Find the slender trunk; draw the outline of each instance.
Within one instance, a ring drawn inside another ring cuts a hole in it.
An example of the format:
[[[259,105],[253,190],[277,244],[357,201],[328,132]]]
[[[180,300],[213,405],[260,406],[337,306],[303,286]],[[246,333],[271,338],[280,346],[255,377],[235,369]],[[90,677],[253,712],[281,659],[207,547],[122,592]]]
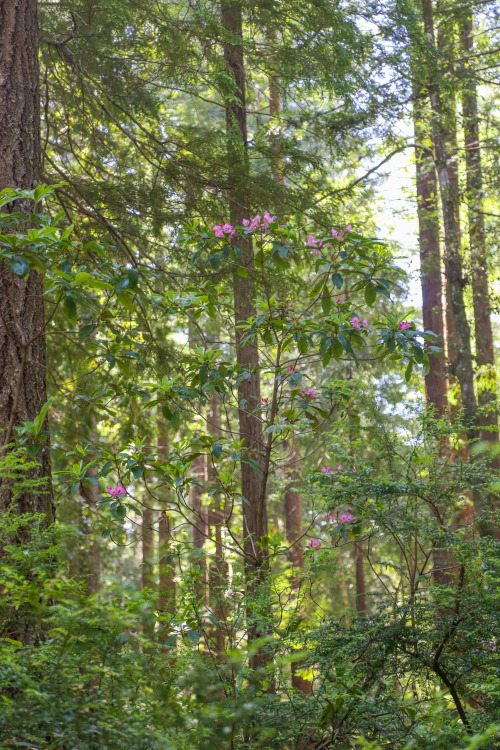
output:
[[[366,586],[365,582],[363,552],[361,542],[355,540],[354,545],[355,568],[356,590],[356,608],[359,615],[366,616],[367,612],[366,593]]]
[[[257,542],[267,531],[267,520],[265,509],[260,509],[261,472],[254,468],[261,465],[261,429],[259,417],[255,412],[260,405],[260,384],[258,352],[256,341],[242,345],[244,334],[236,327],[236,345],[237,361],[250,376],[242,380],[238,390],[240,439],[244,440],[246,458],[255,463],[255,467],[246,462],[241,462],[242,493],[245,499],[242,506],[244,545],[247,568],[251,574],[262,562],[262,551]],[[228,37],[224,44],[224,57],[234,79],[235,87],[234,98],[226,110],[226,121],[229,145],[230,167],[229,177],[231,221],[240,225],[247,209],[247,182],[249,178],[245,92],[245,74],[242,41],[242,13],[240,4],[222,5],[222,21]],[[234,273],[234,298],[236,326],[255,315],[253,287],[254,262],[252,240],[239,238],[237,243],[242,255],[241,264],[248,270],[245,278]]]
[[[226,598],[226,591],[228,587],[227,572],[227,565],[224,558],[223,539],[224,514],[221,505],[220,497],[216,490],[217,475],[209,459],[208,466],[208,488],[212,493],[212,506],[209,511],[210,524],[215,530],[215,555],[210,570],[210,601],[217,623],[214,634],[215,647],[218,654],[222,654],[225,649],[226,623],[228,614]],[[217,439],[221,436],[220,411],[219,406],[219,395],[215,392],[210,398],[207,416],[207,424],[210,434]]]
[[[153,511],[149,505],[150,501],[149,498],[146,498],[144,507],[142,509],[142,522],[141,526],[142,540],[142,560],[141,577],[142,587],[154,590],[155,586],[154,565],[155,556],[153,528]]]
[[[158,607],[161,614],[166,615],[171,615],[175,614],[176,599],[175,568],[171,556],[171,523],[168,506],[166,505],[160,512],[158,553],[159,563],[159,588]],[[169,438],[167,422],[160,416],[158,422],[158,454],[167,462],[169,455]]]
[[[284,493],[285,528],[287,541],[290,546],[290,557],[292,565],[295,569],[291,585],[293,589],[299,589],[301,580],[301,573],[304,563],[302,546],[299,540],[302,535],[303,518],[302,511],[302,497],[296,486],[300,480],[299,467],[300,459],[297,442],[292,440],[292,449],[289,461],[288,481]],[[293,687],[308,695],[312,693],[312,683],[298,674],[301,667],[300,662],[292,662],[291,666]]]
[[[86,569],[87,591],[91,593],[99,592],[100,586],[101,553],[99,536],[96,538],[91,538],[86,561]],[[81,494],[88,507],[88,513],[90,517],[96,513],[97,503],[99,496],[99,485],[87,481],[82,484]],[[97,466],[93,466],[88,469],[87,474],[88,477],[95,477],[98,472]],[[87,537],[91,535],[90,523],[87,523],[85,529]]]
[[[440,246],[439,241],[438,188],[434,163],[430,150],[423,145],[431,142],[424,124],[426,120],[426,108],[421,98],[420,91],[414,85],[414,102],[413,115],[415,139],[416,182],[418,218],[423,321],[424,329],[433,331],[442,343],[444,331]],[[434,406],[437,416],[443,416],[446,406],[447,388],[444,356],[430,354],[429,359],[430,369],[425,378],[426,401]]]
[[[445,121],[441,95],[438,70],[432,69],[429,83],[429,91],[432,114],[432,123],[436,165],[439,184],[444,227],[446,251],[445,256],[445,273],[457,343],[455,373],[459,382],[464,413],[467,423],[467,431],[469,439],[473,439],[478,435],[475,424],[477,407],[474,389],[474,379],[472,359],[470,329],[466,314],[463,289],[465,284],[462,271],[462,261],[460,251],[460,230],[457,218],[457,209],[453,181],[450,177]],[[432,0],[422,0],[422,7],[426,37],[429,47],[435,52],[434,61],[438,59],[435,41]]]
[[[481,424],[494,429],[481,431],[482,440],[498,441],[496,402],[496,379],[494,367],[495,363],[488,282],[488,266],[483,207],[484,196],[479,128],[479,119],[474,61],[470,59],[465,66],[466,76],[463,86],[462,97],[464,140],[465,144],[466,192],[471,263],[471,269],[476,349],[476,358],[478,366],[486,370],[487,379],[491,386],[480,389],[478,399],[481,406],[491,405],[494,409],[491,414],[481,418]],[[461,36],[464,53],[468,56],[473,54],[473,20],[471,11],[467,9],[462,20]]]
[[[250,642],[264,635],[254,610],[258,592],[262,592],[266,585],[268,566],[267,550],[261,540],[267,536],[267,512],[265,480],[267,474],[263,471],[261,423],[257,413],[261,400],[258,350],[256,340],[244,345],[244,334],[238,326],[255,316],[253,277],[255,271],[252,239],[237,238],[237,246],[241,252],[240,264],[248,271],[246,277],[239,276],[235,271],[233,278],[236,348],[237,362],[248,376],[243,378],[238,389],[240,438],[243,442],[244,460],[241,464],[243,535],[247,586],[248,638]],[[245,214],[249,209],[247,196],[249,176],[244,59],[242,39],[242,11],[240,3],[224,4],[221,9],[221,17],[226,36],[224,43],[224,58],[234,81],[234,90],[232,98],[226,109],[229,166],[228,179],[231,220],[233,224],[241,224]],[[251,666],[255,668],[262,664],[266,657],[259,651],[251,660]]]
[[[36,186],[40,179],[40,128],[37,0],[9,0],[0,4],[0,190],[9,187],[30,189]],[[32,269],[26,280],[21,279],[4,265],[0,263],[0,441],[4,452],[13,435],[13,426],[36,417],[47,399],[46,378],[46,350],[44,332],[43,278]],[[30,472],[30,478],[46,480],[42,490],[25,491],[16,497],[15,506],[18,512],[40,512],[45,514],[48,522],[54,520],[49,443],[47,439],[37,456],[38,468]],[[0,508],[11,506],[12,500],[8,485],[0,488]],[[29,214],[33,208],[28,201],[18,201],[14,209]]]
[[[270,125],[269,131],[270,135],[272,152],[271,159],[273,181],[285,187],[285,178],[283,174],[284,163],[281,140],[281,127],[280,123],[281,107],[280,80],[278,74],[271,74],[269,81],[269,103]],[[271,44],[276,43],[277,39],[276,31],[269,34],[269,40]]]

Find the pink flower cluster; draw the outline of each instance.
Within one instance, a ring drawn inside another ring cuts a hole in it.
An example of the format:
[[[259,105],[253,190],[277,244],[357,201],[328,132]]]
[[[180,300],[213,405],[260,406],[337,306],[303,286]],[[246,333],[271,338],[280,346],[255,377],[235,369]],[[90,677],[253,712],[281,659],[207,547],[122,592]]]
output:
[[[405,321],[398,319],[398,326],[399,330],[405,330],[411,327],[411,322]]]
[[[319,254],[319,249],[323,246],[323,241],[314,237],[313,234],[308,235],[306,245],[313,248],[312,253],[315,254]],[[342,231],[338,231],[334,229],[331,229],[331,234],[334,239],[338,239],[341,244],[345,239],[346,234],[352,231],[352,225],[350,224]],[[324,246],[327,248],[331,248],[332,246],[329,242]]]
[[[242,222],[243,226],[248,227],[251,232],[257,229],[260,225],[261,231],[267,231],[270,224],[276,221],[276,217],[271,215],[269,211],[265,210],[262,218],[259,213],[250,220],[248,219],[243,219]],[[263,223],[261,225],[261,218]]]
[[[368,319],[366,317],[362,320],[358,319],[360,318],[356,316],[354,316],[351,321],[353,327],[357,330],[361,330],[361,326],[365,327],[364,328],[368,327],[369,323]]]
[[[261,398],[261,404],[266,405],[268,404],[268,398]]]
[[[336,472],[341,471],[342,469],[342,464],[338,464],[340,465],[335,469],[332,469],[328,466],[326,466],[322,467],[320,471],[325,474],[332,475]]]
[[[315,549],[320,549],[321,545],[321,544],[320,540],[312,538],[309,542],[309,547]]]
[[[312,388],[309,388],[301,392],[301,398],[306,399],[314,399],[318,396]]]
[[[340,524],[350,523],[354,523],[356,519],[351,513],[340,513],[337,520],[333,515],[329,514],[329,520],[335,524],[332,530],[334,531],[338,529]]]
[[[295,373],[295,367],[292,365],[290,365],[290,369],[289,367],[291,373]]]
[[[332,237],[337,238],[341,244],[345,239],[346,234],[347,234],[352,231],[352,225],[348,224],[344,230],[338,232],[334,229],[331,230]]]
[[[231,238],[235,234],[235,230],[232,224],[227,223],[222,224],[224,225],[214,225],[213,229],[216,237],[220,238],[224,238],[228,233]]]
[[[126,494],[126,490],[123,484],[120,482],[117,487],[112,487],[108,486],[106,491],[114,497]]]

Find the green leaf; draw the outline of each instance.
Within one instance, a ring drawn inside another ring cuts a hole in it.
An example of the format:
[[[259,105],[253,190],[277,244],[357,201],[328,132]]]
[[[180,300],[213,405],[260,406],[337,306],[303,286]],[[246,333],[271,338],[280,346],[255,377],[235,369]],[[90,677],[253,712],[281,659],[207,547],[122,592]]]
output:
[[[139,270],[136,268],[129,268],[131,269],[127,269],[127,276],[129,283],[129,288],[134,290],[137,286],[139,278]]]
[[[114,285],[116,293],[117,292],[118,293],[122,292],[130,286],[130,284],[129,279],[125,276],[121,276],[116,280]]]
[[[209,257],[207,262],[214,270],[218,270],[220,266],[221,261],[221,257],[220,253],[214,253]]]
[[[200,635],[199,635],[198,631],[192,630],[188,630],[186,634],[187,634],[189,640],[193,643],[198,643],[200,639]]]
[[[341,275],[337,272],[335,272],[332,276],[332,282],[335,287],[339,289],[342,287],[343,283],[343,279]]]
[[[19,256],[15,256],[9,263],[8,266],[15,274],[22,278],[28,273],[30,269],[30,265],[26,259]]]
[[[237,275],[243,278],[246,278],[248,275],[247,269],[241,266],[238,266],[237,271]]]
[[[164,417],[169,421],[171,420],[173,412],[171,410],[167,404],[164,404],[161,408]]]
[[[217,459],[218,457],[219,459],[222,454],[222,447],[220,443],[214,443],[211,450],[212,450],[212,455]]]
[[[144,467],[139,465],[132,467],[132,472],[133,476],[137,479],[144,475]]]
[[[326,315],[330,312],[331,306],[331,298],[329,294],[327,294],[321,298],[321,302],[323,311]]]
[[[338,338],[335,338],[332,343],[332,348],[331,346],[333,357],[338,361],[339,361],[343,353],[343,348],[341,343]]]
[[[365,288],[364,293],[365,301],[367,305],[371,307],[374,303],[376,299],[377,293],[374,285],[370,281]]]
[[[413,362],[414,361],[410,360],[406,368],[404,376],[407,383],[410,379],[412,374],[413,366]]]
[[[180,425],[180,422],[181,414],[179,409],[176,409],[173,413],[170,422],[174,431],[177,431]]]
[[[81,328],[78,333],[78,337],[80,341],[87,337],[92,331],[94,327],[95,326],[91,323]]]
[[[77,310],[76,303],[74,299],[68,292],[65,296],[63,308],[66,315],[72,323],[76,322],[77,314]]]

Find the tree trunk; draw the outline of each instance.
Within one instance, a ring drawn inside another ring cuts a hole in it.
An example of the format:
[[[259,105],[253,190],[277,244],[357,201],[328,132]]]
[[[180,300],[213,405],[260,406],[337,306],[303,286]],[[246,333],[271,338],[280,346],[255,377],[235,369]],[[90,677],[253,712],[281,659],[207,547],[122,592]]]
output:
[[[296,486],[300,480],[299,467],[300,458],[297,443],[292,439],[292,449],[288,464],[291,469],[287,472],[288,480],[284,493],[284,504],[286,537],[288,544],[292,545],[289,552],[292,565],[296,570],[292,582],[292,588],[296,590],[300,587],[302,569],[304,564],[302,543],[296,543],[302,535],[303,518],[302,511],[302,500],[301,495]],[[312,692],[312,683],[298,674],[301,667],[301,662],[292,662],[291,668],[292,676],[292,686],[309,696]]]
[[[438,70],[432,68],[428,85],[431,105],[433,136],[443,218],[446,250],[445,255],[445,269],[447,288],[451,305],[451,313],[456,334],[457,346],[455,372],[459,382],[465,419],[467,420],[467,432],[469,439],[474,439],[477,434],[475,421],[477,407],[475,395],[470,330],[466,314],[463,289],[465,284],[462,271],[462,261],[460,251],[460,230],[457,218],[457,210],[453,181],[450,177],[446,133]],[[423,18],[428,45],[434,52],[434,62],[440,58],[436,49],[434,29],[432,0],[422,0]]]
[[[366,586],[365,582],[363,552],[361,542],[355,540],[354,545],[355,568],[356,590],[356,607],[357,611],[360,616],[366,616],[367,612],[366,595]]]
[[[443,341],[444,329],[439,235],[438,196],[438,188],[434,163],[431,151],[425,148],[425,144],[430,143],[429,134],[424,127],[426,108],[422,101],[420,91],[414,85],[414,98],[413,115],[415,139],[416,182],[418,218],[423,321],[424,329],[432,331]],[[430,354],[429,359],[430,369],[425,378],[426,401],[434,406],[437,416],[442,417],[445,413],[447,388],[444,356]]]
[[[241,465],[243,531],[248,608],[248,640],[252,641],[265,634],[257,623],[259,618],[254,609],[258,591],[262,592],[266,585],[268,563],[266,547],[259,541],[267,535],[267,512],[265,479],[267,475],[262,466],[262,440],[260,419],[257,413],[261,400],[258,350],[256,341],[243,345],[244,334],[237,326],[255,316],[253,277],[255,271],[252,240],[238,238],[237,245],[241,252],[240,264],[246,269],[247,275],[244,279],[235,272],[233,278],[236,350],[237,362],[250,377],[242,379],[238,389],[240,438],[243,442],[244,460]],[[245,86],[245,73],[242,40],[242,9],[239,3],[221,5],[222,24],[226,33],[224,44],[224,58],[234,81],[235,86],[232,99],[226,108],[229,165],[228,178],[231,222],[240,225],[248,210],[247,189],[249,178]],[[251,665],[254,669],[266,661],[263,653],[259,652],[251,658]]]
[[[40,129],[37,0],[4,0],[0,6],[0,190],[9,187],[29,189],[35,187],[40,179]],[[13,426],[28,420],[33,421],[47,400],[45,354],[43,286],[43,278],[32,269],[26,280],[22,280],[4,265],[0,264],[0,440],[4,450],[12,438]],[[17,512],[42,512],[50,523],[54,517],[49,443],[47,439],[38,455],[39,467],[30,473],[30,478],[45,480],[43,490],[26,492],[16,497],[15,504]],[[11,496],[8,487],[0,489],[0,509],[11,505]],[[29,214],[33,208],[28,201],[19,201],[14,208]]]
[[[220,503],[220,497],[216,491],[211,494],[212,501],[209,513],[210,525],[215,531],[215,556],[210,569],[210,601],[214,615],[218,623],[215,627],[214,638],[217,653],[222,654],[225,649],[226,624],[228,613],[228,609],[225,597],[225,593],[228,587],[227,565],[224,557],[223,540],[224,513]],[[219,395],[215,392],[210,398],[207,416],[207,424],[209,433],[217,440],[221,435],[219,400]],[[208,490],[213,491],[216,487],[217,476],[210,459],[207,470]]]
[[[485,427],[493,428],[493,431],[484,430],[480,433],[483,440],[498,442],[496,403],[496,379],[494,367],[495,363],[488,282],[488,267],[483,209],[483,183],[479,127],[479,120],[474,62],[470,59],[464,67],[467,75],[464,81],[462,98],[466,175],[466,193],[471,261],[471,269],[477,365],[485,370],[489,382],[493,381],[493,386],[479,389],[478,401],[481,406],[492,405],[492,413],[481,420]],[[461,37],[464,53],[468,56],[473,54],[473,20],[471,10],[466,10],[462,19]]]
[[[100,585],[101,553],[99,536],[98,538],[91,539],[86,562],[87,576],[86,574],[87,588],[88,593],[95,593],[99,591]],[[84,482],[81,489],[81,494],[87,505],[90,517],[96,513],[98,497],[99,497],[99,485],[88,482]],[[97,466],[93,466],[88,469],[87,474],[88,477],[95,477],[98,472]],[[85,528],[87,539],[91,532],[90,524],[88,523]]]
[[[283,174],[284,161],[282,150],[280,129],[281,127],[279,120],[281,113],[280,81],[278,75],[272,73],[269,80],[269,97],[270,131],[271,147],[272,151],[271,160],[272,172],[273,180],[279,184],[285,187],[285,178]],[[274,45],[277,40],[277,36],[276,32],[269,33],[269,42]]]
[[[159,588],[158,607],[160,612],[163,616],[175,614],[176,602],[175,568],[173,563],[169,558],[171,547],[171,523],[168,506],[160,511],[158,552],[159,564]],[[159,416],[158,423],[158,454],[167,462],[169,455],[169,441],[168,426],[163,418]]]

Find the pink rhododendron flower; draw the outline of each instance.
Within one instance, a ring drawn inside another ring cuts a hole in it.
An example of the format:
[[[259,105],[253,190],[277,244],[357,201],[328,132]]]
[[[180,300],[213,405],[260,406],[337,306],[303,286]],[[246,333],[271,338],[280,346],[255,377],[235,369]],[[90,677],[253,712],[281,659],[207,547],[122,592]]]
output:
[[[126,490],[123,484],[120,482],[117,487],[112,487],[108,486],[106,491],[114,497],[118,496],[126,494]]]
[[[317,539],[311,539],[308,546],[311,548],[316,549],[320,549],[321,545],[321,542]]]
[[[276,217],[271,215],[269,211],[265,210],[263,217],[264,224],[268,224],[272,223],[276,221]]]
[[[301,397],[306,399],[309,398],[313,399],[317,397],[317,396],[313,389],[309,388],[301,392]]]
[[[356,316],[354,316],[351,321],[353,328],[357,329],[355,330],[360,330],[360,319]]]
[[[315,247],[318,245],[319,241],[320,240],[315,239],[314,236],[315,235],[310,234],[307,239],[306,245],[309,247]]]
[[[369,326],[369,320],[366,318],[364,318],[361,323],[364,328],[365,326],[365,328]]]
[[[226,232],[230,233],[231,237],[235,232],[235,230],[231,224],[227,223],[226,223],[222,225],[222,228],[225,233]]]
[[[246,219],[242,219],[242,225],[246,227],[247,226],[249,226],[250,222],[250,220]]]
[[[295,367],[292,365],[290,365],[290,369],[289,367],[291,373],[294,373],[295,371]]]
[[[355,518],[351,513],[341,513],[338,518],[338,520],[342,523],[354,523],[356,519]]]
[[[250,222],[249,228],[253,231],[255,229],[259,226],[261,219],[261,217],[258,213]]]
[[[216,237],[222,238],[224,237],[224,233],[222,227],[219,225],[214,225],[213,229]]]
[[[398,328],[401,330],[405,330],[411,327],[411,322],[400,320],[398,318]]]
[[[350,224],[348,224],[345,229],[344,232],[344,233],[348,233],[352,231],[352,225]]]
[[[332,469],[328,466],[322,467],[320,471],[327,474],[332,475],[336,472],[341,471],[342,467],[342,463],[341,465],[340,463],[336,469]]]
[[[262,404],[268,404],[268,398],[262,398],[261,401]]]
[[[331,229],[331,234],[333,238],[337,238],[338,237],[338,233],[335,229]]]

